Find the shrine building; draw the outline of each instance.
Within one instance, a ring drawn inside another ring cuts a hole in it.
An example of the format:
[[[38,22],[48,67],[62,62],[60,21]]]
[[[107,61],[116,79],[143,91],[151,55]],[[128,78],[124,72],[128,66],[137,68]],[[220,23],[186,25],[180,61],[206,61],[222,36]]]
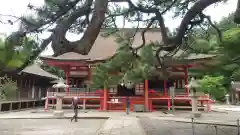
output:
[[[109,86],[107,90],[94,90],[87,87],[92,78],[92,73],[97,64],[103,62],[114,55],[119,45],[115,41],[115,37],[111,36],[106,38],[101,36],[103,29],[100,33],[88,55],[83,55],[73,52],[69,52],[55,57],[51,56],[42,56],[40,57],[45,64],[64,70],[66,79],[66,84],[71,86],[62,92],[65,93],[63,104],[63,107],[69,108],[72,96],[79,96],[81,101],[79,105],[83,108],[105,110],[125,110],[125,101],[126,95],[124,96],[119,93],[121,93],[118,86]],[[195,76],[188,73],[188,68],[204,68],[204,64],[211,63],[215,56],[207,54],[191,54],[185,57],[180,57],[184,51],[180,49],[173,57],[165,58],[165,65],[167,65],[169,73],[169,79],[165,79],[160,76],[157,76],[145,81],[140,84],[136,84],[132,94],[129,95],[131,106],[130,104],[131,110],[134,110],[134,105],[143,105],[146,111],[152,111],[164,108],[170,110],[171,106],[171,101],[169,89],[171,86],[175,86],[175,101],[174,105],[179,108],[183,107],[191,107],[191,100],[189,96],[189,91],[187,87],[184,86],[188,84],[189,77]],[[145,33],[146,43],[155,42],[160,42],[161,33],[159,29],[150,29]],[[209,96],[204,94],[199,98],[199,102],[208,106],[208,110],[210,110],[209,105],[211,101]],[[133,45],[142,45],[141,29],[136,34]],[[53,95],[55,91],[48,91],[47,100],[55,100]],[[120,32],[131,34],[131,29],[123,28]],[[51,103],[47,101],[45,106],[50,107],[54,106],[54,102]],[[168,53],[167,51],[162,53]]]

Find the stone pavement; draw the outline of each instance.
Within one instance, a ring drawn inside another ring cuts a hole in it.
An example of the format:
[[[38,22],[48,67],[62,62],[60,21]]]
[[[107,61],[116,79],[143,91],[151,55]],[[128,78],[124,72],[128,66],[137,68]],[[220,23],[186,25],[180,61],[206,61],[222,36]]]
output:
[[[224,112],[234,111],[235,112],[240,112],[240,106],[238,105],[213,105],[212,109],[215,111]]]
[[[106,120],[101,119],[96,120],[92,119],[88,120],[89,119],[84,119],[78,120],[80,121],[76,123],[74,122],[70,122],[70,120],[66,119],[37,119],[39,120],[31,119],[1,119],[0,126],[0,135],[96,135],[97,131],[99,130],[106,121]]]
[[[102,127],[96,134],[97,135],[145,135],[144,131],[139,123],[137,118],[136,117],[128,116],[121,116],[119,117],[112,117],[105,122],[105,123]]]
[[[77,123],[68,121],[70,119],[37,119],[39,120],[33,119],[1,119],[0,126],[0,134],[3,135],[64,135],[182,135],[180,134],[187,135],[193,135],[193,129],[191,123],[183,123],[179,124],[179,123],[171,121],[159,120],[154,120],[144,117],[138,118],[130,116],[120,116],[118,117],[113,117],[108,120],[98,119],[99,120],[93,119],[80,119]],[[195,135],[215,135],[216,131],[215,127],[210,125],[205,124],[194,124],[194,129]],[[237,127],[221,126],[216,126],[218,134],[216,135],[237,135]]]
[[[152,120],[148,118],[140,118],[139,120],[142,127],[146,135],[239,135],[237,127],[225,126],[220,126],[205,124],[200,124],[184,123],[180,123],[172,121],[158,120]]]
[[[65,118],[69,118],[73,116],[73,111],[71,110],[64,110],[64,117],[57,117],[53,116],[53,111],[51,110],[47,111],[47,112],[42,109],[38,109],[36,110],[31,110],[15,112],[4,113],[0,114],[0,119],[48,119]],[[84,118],[101,119],[106,119],[110,117],[126,116],[125,115],[127,114],[124,112],[110,112],[92,111],[84,111],[80,110],[78,114],[79,119],[80,118]],[[143,113],[137,113],[133,112],[132,111],[131,116],[142,117],[162,116],[174,116],[170,114],[164,114],[161,112]]]
[[[165,114],[161,112],[143,113],[130,113],[130,115],[126,115],[125,112],[109,112],[87,111],[79,111],[79,118],[92,119],[94,120],[99,119],[107,119],[105,123],[101,125],[101,128],[95,132],[90,134],[97,135],[149,135],[158,135],[163,134],[163,131],[170,135],[174,135],[181,131],[178,129],[184,129],[184,133],[191,135],[191,130],[185,128],[190,128],[191,124],[190,111],[177,111],[173,114]],[[203,126],[197,125],[199,132],[209,125],[217,125],[223,129],[227,132],[233,131],[236,132],[237,119],[240,119],[240,112],[233,112],[218,112],[202,113],[202,117],[194,120],[195,124],[199,123]],[[57,121],[59,117],[54,117],[52,111],[45,112],[44,110],[39,109],[37,110],[32,110],[17,112],[4,113],[0,114],[1,121],[6,119],[10,119],[10,121],[14,121],[14,119],[21,119],[25,120],[40,119],[35,121],[44,121],[43,118],[47,121]],[[60,118],[69,118],[73,116],[72,110],[64,110],[64,117]],[[171,127],[167,126],[170,124],[174,124],[176,129],[175,128],[174,133],[170,133]],[[211,133],[210,130],[205,135],[212,135],[215,128],[211,128]],[[182,122],[182,125],[177,123]],[[92,127],[91,123],[89,126]]]
[[[69,118],[73,116],[73,114],[72,110],[64,110],[64,117],[57,117],[53,116],[53,112],[51,110],[47,112],[46,113],[43,109],[40,109],[36,110],[32,110],[16,112],[4,113],[0,114],[0,119],[54,119],[58,118],[65,119]],[[222,125],[226,124],[231,125],[236,125],[237,123],[237,119],[240,119],[240,112],[228,112],[224,113],[218,112],[212,112],[206,113],[202,112],[202,117],[195,120],[195,122],[200,123],[222,124]],[[168,121],[187,122],[191,122],[191,112],[187,111],[177,111],[173,114],[165,114],[161,112],[141,113],[133,113],[135,112],[130,113],[130,116],[133,117],[137,118],[142,117],[147,117],[151,119],[162,120]],[[106,119],[114,117],[119,117],[126,116],[125,112],[109,112],[89,111],[79,111],[78,115],[80,119]]]

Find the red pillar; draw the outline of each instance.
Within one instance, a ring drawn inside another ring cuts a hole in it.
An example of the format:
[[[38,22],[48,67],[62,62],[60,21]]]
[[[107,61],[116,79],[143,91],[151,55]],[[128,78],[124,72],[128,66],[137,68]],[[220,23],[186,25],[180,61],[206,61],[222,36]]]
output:
[[[164,80],[164,95],[167,95],[167,82],[168,81]]]
[[[66,85],[70,86],[69,85],[69,79],[70,71],[68,70],[65,71],[66,81]],[[67,87],[66,90],[66,96],[69,92],[69,87]]]
[[[108,108],[107,107],[108,95],[108,91],[107,86],[104,87],[103,100],[103,110],[107,110]]]
[[[149,111],[149,104],[148,97],[149,99],[148,94],[148,80],[145,80],[144,84],[145,88],[144,94],[145,104],[146,111]]]
[[[185,88],[186,94],[188,97],[189,93],[188,87],[186,87],[188,84],[188,74],[187,67],[184,67],[184,71],[185,75],[184,79],[185,83]]]

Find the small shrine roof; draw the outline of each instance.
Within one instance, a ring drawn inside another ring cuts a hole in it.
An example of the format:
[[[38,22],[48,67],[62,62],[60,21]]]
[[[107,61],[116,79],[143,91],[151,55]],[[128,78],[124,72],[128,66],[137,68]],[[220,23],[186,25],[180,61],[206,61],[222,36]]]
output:
[[[54,79],[58,79],[58,77],[44,70],[37,64],[33,64],[29,66],[28,66],[19,73],[21,73],[22,72],[34,75],[36,75],[40,76]]]

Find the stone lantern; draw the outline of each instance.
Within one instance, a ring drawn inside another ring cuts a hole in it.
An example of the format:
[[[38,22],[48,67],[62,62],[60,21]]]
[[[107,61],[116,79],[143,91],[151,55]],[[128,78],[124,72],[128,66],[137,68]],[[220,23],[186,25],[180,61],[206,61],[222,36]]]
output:
[[[63,78],[60,78],[57,83],[58,84],[55,84],[51,87],[58,89],[64,89],[69,87],[69,86],[65,84]]]
[[[54,116],[63,116],[64,114],[64,113],[62,109],[62,100],[65,94],[66,93],[62,93],[58,92],[55,94],[56,100],[56,108],[54,112],[53,111]],[[53,88],[60,89],[65,89],[69,87],[68,85],[64,84],[64,81],[61,77],[58,82],[58,83],[53,85]]]
[[[232,81],[231,84],[233,92],[233,96],[232,101],[233,99],[233,104],[234,104],[238,105],[239,103],[239,96],[240,86],[240,82],[236,82]]]
[[[230,105],[230,95],[228,94],[225,95],[226,103],[228,105]]]
[[[192,116],[195,117],[201,117],[201,113],[198,111],[197,102],[199,96],[198,96],[196,92],[197,92],[196,90],[199,86],[198,82],[193,78],[192,77],[190,82],[186,87],[190,88],[189,89],[191,94],[190,95],[192,103]]]

